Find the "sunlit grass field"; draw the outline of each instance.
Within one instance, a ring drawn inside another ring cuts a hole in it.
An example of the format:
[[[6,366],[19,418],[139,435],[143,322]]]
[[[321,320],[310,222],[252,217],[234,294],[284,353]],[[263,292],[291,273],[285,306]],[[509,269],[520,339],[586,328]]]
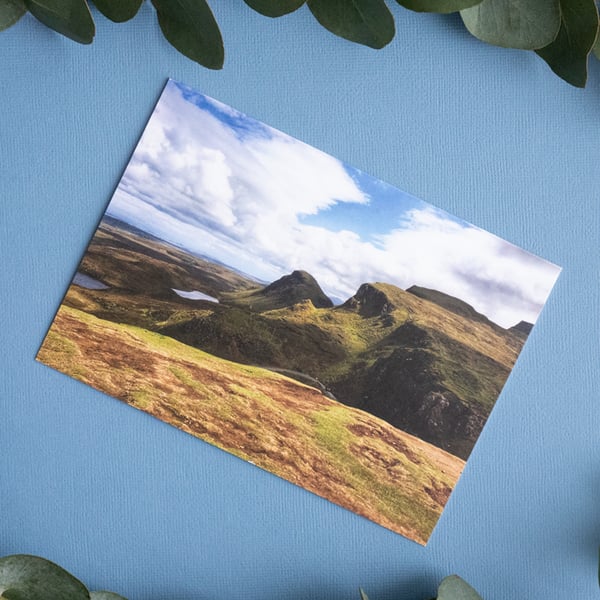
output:
[[[316,389],[269,370],[225,360],[141,327],[107,321],[72,307],[62,305],[38,355],[38,359],[48,365],[308,490],[421,543],[427,541],[464,466],[464,461],[392,426],[378,418],[330,399]]]

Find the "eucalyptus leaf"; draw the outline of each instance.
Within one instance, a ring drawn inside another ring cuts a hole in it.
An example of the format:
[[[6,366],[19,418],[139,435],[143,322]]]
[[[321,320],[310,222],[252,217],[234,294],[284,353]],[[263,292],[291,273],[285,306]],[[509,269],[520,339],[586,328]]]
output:
[[[0,0],[0,31],[8,28],[13,25],[25,14],[26,10],[25,6],[22,0]]]
[[[106,591],[98,591],[90,593],[90,600],[126,600],[125,598],[115,593]]]
[[[306,2],[306,0],[244,0],[246,4],[259,13],[269,17],[279,17],[292,12],[296,10]]]
[[[598,10],[594,0],[560,0],[561,12],[561,26],[557,38],[549,45],[536,51],[539,56],[544,59],[553,71],[564,80],[576,87],[585,87],[587,79],[587,68],[588,56],[596,42],[598,31]]]
[[[472,35],[485,42],[504,47],[535,50],[549,45],[557,36],[561,23],[561,13],[559,0],[484,0],[479,4],[473,7],[461,10],[461,16],[466,27]]]
[[[397,0],[398,3],[408,9],[419,12],[450,13],[459,11],[476,5],[482,2],[482,0]]]
[[[481,596],[467,583],[457,575],[453,575],[444,578],[438,588],[437,600],[482,600]]]
[[[58,565],[39,557],[27,555],[12,555],[0,558],[0,596],[12,600],[74,600],[90,600],[90,596],[85,586],[78,580]]]
[[[593,54],[597,57],[596,58],[600,60],[600,35],[599,35],[592,49]]]
[[[393,17],[383,0],[307,0],[308,7],[320,24],[333,33],[346,39],[377,49],[384,47],[392,40],[395,34],[395,26]]]
[[[205,0],[151,0],[157,11],[159,25],[166,39],[181,53],[209,69],[221,69],[224,61],[224,53],[223,42],[218,25],[208,5]]]
[[[134,17],[138,12],[143,0],[92,0],[95,5],[106,17],[115,22],[124,22]]]
[[[92,42],[95,34],[95,26],[86,0],[25,0],[25,5],[34,16],[45,25],[65,36],[79,43],[88,44]]]

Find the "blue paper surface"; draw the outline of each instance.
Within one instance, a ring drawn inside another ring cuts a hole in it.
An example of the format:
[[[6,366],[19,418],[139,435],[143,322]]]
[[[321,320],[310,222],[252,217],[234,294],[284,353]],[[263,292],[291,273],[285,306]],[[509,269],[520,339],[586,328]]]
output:
[[[600,126],[600,68],[593,62],[587,90],[577,90],[558,80],[535,55],[484,46],[465,33],[455,17],[416,15],[394,5],[399,34],[389,47],[379,53],[338,39],[316,26],[306,9],[275,22],[257,15],[240,2],[214,6],[226,43],[227,61],[223,72],[209,72],[181,57],[162,39],[150,4],[129,24],[116,25],[97,15],[97,38],[91,47],[81,47],[49,31],[28,17],[0,36],[2,118],[0,122],[0,251],[4,259],[1,290],[3,313],[0,397],[0,555],[21,552],[43,555],[65,566],[94,589],[110,588],[131,598],[309,598],[338,599],[355,597],[360,584],[375,600],[431,597],[440,577],[456,571],[488,598],[592,597],[597,592],[596,557],[600,528],[598,505],[599,423],[598,409],[600,221],[597,143]],[[178,432],[34,362],[34,356],[82,254],[165,81],[171,75],[333,155],[563,267],[560,278],[427,548],[422,548],[348,512]]]

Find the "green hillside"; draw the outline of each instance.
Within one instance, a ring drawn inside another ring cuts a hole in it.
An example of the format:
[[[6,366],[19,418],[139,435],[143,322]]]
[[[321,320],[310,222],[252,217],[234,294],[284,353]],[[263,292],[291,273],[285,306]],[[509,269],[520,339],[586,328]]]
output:
[[[482,314],[478,312],[469,304],[459,299],[436,290],[418,286],[410,286],[406,291],[423,299],[428,300],[456,314],[467,318],[471,320],[482,322],[494,327],[494,324],[486,317]]]
[[[421,543],[426,542],[464,466],[462,460],[399,430],[378,418],[330,399],[314,388],[268,370],[224,360],[160,334],[139,327],[103,320],[79,310],[62,305],[38,355],[40,361],[202,439],[274,473],[325,498]]]
[[[83,260],[81,270],[108,285],[110,289],[90,290],[73,284],[64,300],[65,304],[107,320],[134,325],[155,331],[223,359],[284,372],[304,382],[311,381],[338,401],[380,417],[388,423],[465,459],[469,454],[505,382],[525,340],[524,326],[505,331],[462,301],[437,291],[414,287],[406,291],[385,282],[364,283],[343,305],[334,307],[311,274],[298,270],[268,285],[262,285],[222,265],[190,255],[159,240],[146,237],[115,222],[102,223]],[[197,290],[215,297],[219,302],[179,298],[171,288]]]
[[[522,343],[522,338],[486,322],[469,319],[387,284],[367,284],[340,308],[317,309],[308,301],[277,310],[259,313],[232,306],[217,307],[160,329],[165,334],[222,357],[246,363],[294,370],[317,379],[337,400],[370,412],[401,428],[464,458],[468,456],[510,372]]]

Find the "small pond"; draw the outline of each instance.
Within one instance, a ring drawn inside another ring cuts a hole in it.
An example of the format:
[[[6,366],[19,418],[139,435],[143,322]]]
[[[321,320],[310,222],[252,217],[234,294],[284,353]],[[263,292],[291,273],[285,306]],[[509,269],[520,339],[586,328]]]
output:
[[[183,298],[194,300],[203,300],[217,303],[220,301],[216,298],[196,290],[186,291],[172,288],[173,291],[179,296]]]
[[[100,290],[109,289],[109,286],[100,281],[80,272],[77,272],[71,283],[87,289]]]

